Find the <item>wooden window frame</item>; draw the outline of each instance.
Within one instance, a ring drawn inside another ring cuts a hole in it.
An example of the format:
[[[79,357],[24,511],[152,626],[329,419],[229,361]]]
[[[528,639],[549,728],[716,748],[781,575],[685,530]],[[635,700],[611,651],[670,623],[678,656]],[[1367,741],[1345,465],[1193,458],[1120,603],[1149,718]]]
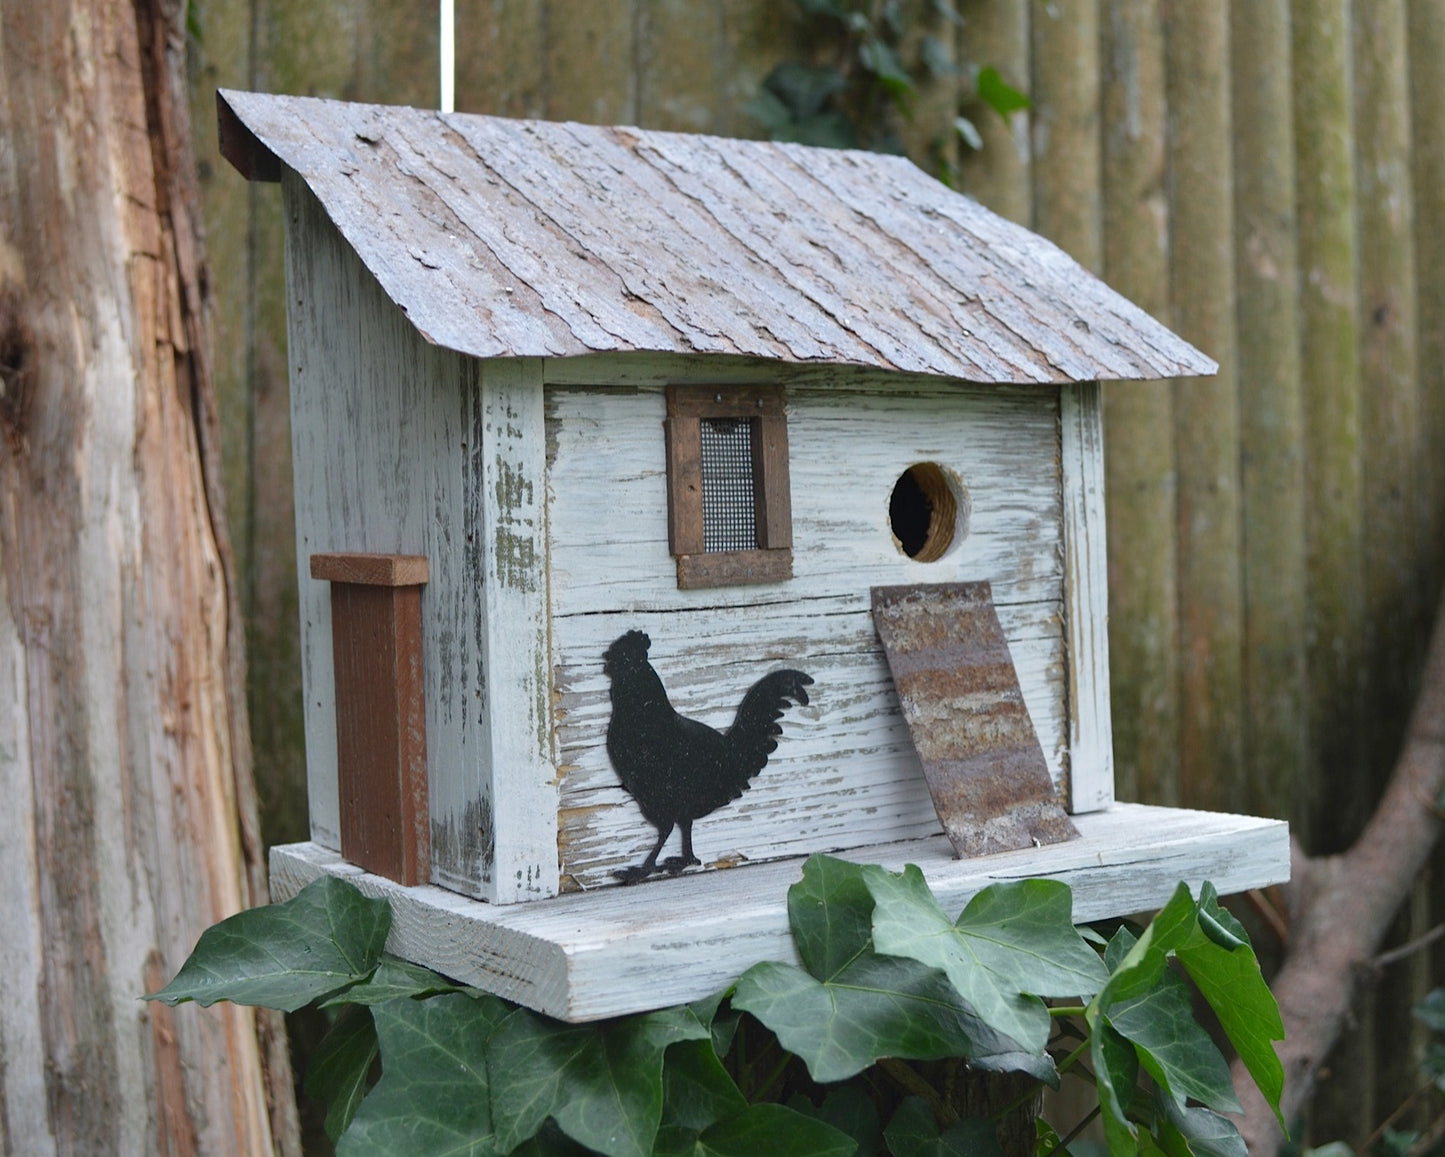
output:
[[[676,560],[677,584],[681,590],[785,581],[792,576],[792,533],[787,430],[782,387],[769,385],[669,385],[666,392],[667,414],[665,423],[668,482],[668,516],[670,548]],[[753,420],[752,454],[757,550],[705,552],[701,471],[701,422],[712,418],[744,418]]]

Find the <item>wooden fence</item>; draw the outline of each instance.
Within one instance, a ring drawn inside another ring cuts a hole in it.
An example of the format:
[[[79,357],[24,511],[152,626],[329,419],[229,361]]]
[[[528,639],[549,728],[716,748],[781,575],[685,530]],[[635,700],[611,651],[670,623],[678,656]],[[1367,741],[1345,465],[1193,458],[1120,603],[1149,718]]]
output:
[[[1445,0],[956,0],[965,22],[951,36],[961,79],[925,92],[907,137],[920,151],[962,110],[983,129],[985,149],[962,159],[963,187],[989,206],[1040,231],[1221,362],[1215,380],[1106,386],[1114,725],[1122,797],[1286,816],[1311,852],[1338,850],[1360,829],[1398,749],[1445,560]],[[299,839],[305,829],[278,198],[232,174],[216,156],[212,91],[217,85],[429,106],[437,99],[435,5],[383,0],[193,2],[195,118],[206,196],[229,491],[251,646],[251,716],[270,838]],[[460,110],[745,135],[759,132],[741,108],[770,68],[798,50],[794,7],[779,0],[457,0]],[[1368,1004],[1315,1115],[1315,1135],[1356,1140],[1412,1085],[1408,997]],[[987,63],[1032,97],[1034,108],[1007,123],[969,97],[971,69]],[[1431,975],[1423,954],[1387,976],[1392,992],[1418,995]],[[1422,887],[1400,930],[1422,929],[1439,907]]]

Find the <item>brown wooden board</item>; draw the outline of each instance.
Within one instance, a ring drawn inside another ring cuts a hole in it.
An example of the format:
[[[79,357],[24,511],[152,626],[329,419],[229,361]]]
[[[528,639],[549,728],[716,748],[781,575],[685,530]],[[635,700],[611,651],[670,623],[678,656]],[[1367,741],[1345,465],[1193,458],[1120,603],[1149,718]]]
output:
[[[676,560],[678,588],[683,590],[784,581],[792,577],[792,552],[786,549],[765,550],[679,555]]]
[[[958,856],[972,856],[1061,842],[1078,836],[1056,795],[987,582],[872,588],[873,618],[891,670],[902,710],[921,760],[938,816]]]
[[[341,850],[347,861],[408,886],[430,880],[430,827],[427,793],[424,687],[421,653],[420,585],[382,585],[374,581],[334,581],[331,590],[333,658],[335,672]],[[312,556],[313,574],[322,556]],[[415,561],[392,556],[399,563]]]
[[[429,563],[425,556],[346,552],[336,553],[312,554],[310,561],[311,578],[333,582],[391,587],[418,586],[427,583],[429,575]]]

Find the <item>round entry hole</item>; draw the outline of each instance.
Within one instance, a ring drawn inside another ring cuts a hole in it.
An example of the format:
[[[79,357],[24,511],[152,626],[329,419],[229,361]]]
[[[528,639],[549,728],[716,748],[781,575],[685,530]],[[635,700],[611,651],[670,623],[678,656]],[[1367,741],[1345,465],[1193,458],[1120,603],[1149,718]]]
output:
[[[967,533],[969,501],[960,479],[936,463],[926,462],[912,465],[900,477],[892,490],[889,506],[890,525],[899,549],[918,562],[940,561]]]

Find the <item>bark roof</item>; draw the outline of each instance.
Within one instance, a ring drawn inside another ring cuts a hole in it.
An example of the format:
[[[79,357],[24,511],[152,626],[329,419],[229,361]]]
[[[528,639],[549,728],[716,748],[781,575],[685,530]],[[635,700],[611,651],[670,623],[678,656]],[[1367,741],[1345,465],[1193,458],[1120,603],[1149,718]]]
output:
[[[992,213],[896,156],[627,128],[519,120],[223,90],[219,97],[223,154],[249,179],[278,180],[284,165],[298,173],[379,283],[427,340],[476,357],[565,357],[623,351],[737,355],[791,363],[855,365],[985,382],[1028,383],[1161,378],[1214,373],[1217,364],[1095,278],[1052,243]]]

